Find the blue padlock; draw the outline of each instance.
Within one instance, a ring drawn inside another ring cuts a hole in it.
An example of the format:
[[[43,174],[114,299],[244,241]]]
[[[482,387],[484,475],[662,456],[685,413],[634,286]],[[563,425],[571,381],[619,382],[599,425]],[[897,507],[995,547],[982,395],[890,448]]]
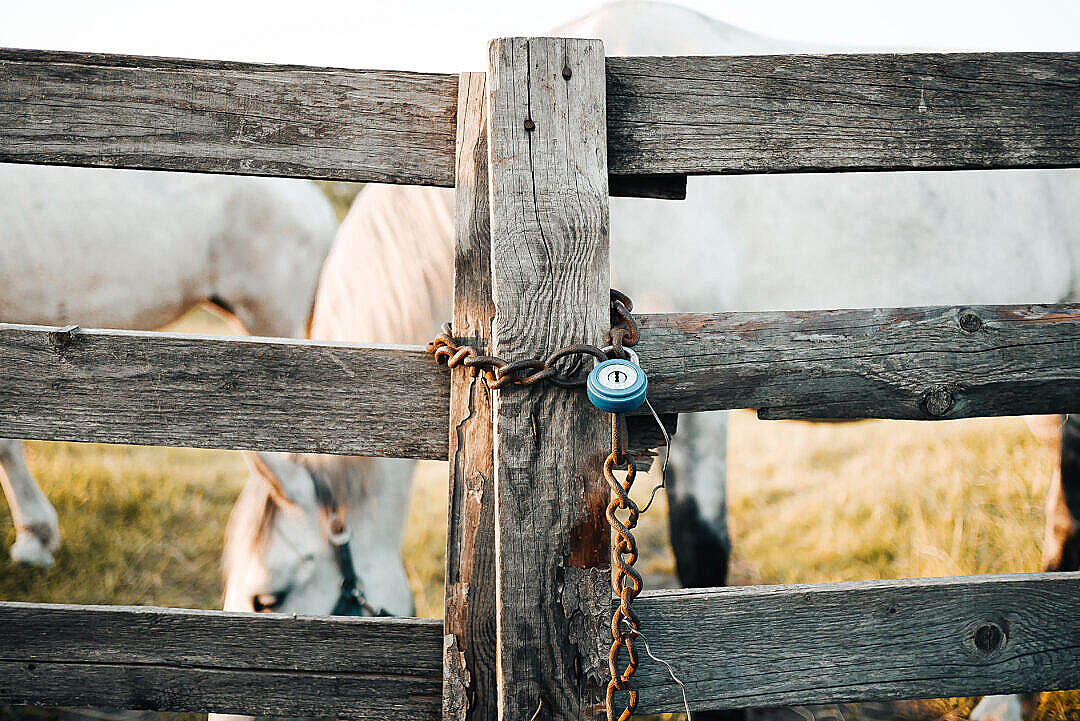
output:
[[[594,367],[587,378],[586,389],[589,400],[600,410],[611,413],[626,413],[636,410],[645,402],[648,388],[647,377],[639,365],[636,353],[627,348],[631,360],[615,359],[607,360]]]

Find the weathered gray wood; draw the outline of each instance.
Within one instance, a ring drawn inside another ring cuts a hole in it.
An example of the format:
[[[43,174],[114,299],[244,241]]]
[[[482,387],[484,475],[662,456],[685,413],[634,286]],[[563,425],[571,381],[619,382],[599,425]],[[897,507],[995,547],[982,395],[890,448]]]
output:
[[[1080,163],[1080,136],[1076,110],[1080,81],[1080,53],[982,53],[962,54],[613,58],[607,64],[610,191],[614,195],[685,198],[678,178],[633,177],[712,173],[1074,166]],[[0,50],[0,161],[276,175],[363,181],[453,185],[456,75],[339,69],[24,50]]]
[[[430,355],[418,348],[365,346],[280,339],[227,338],[144,332],[83,330],[67,334],[56,328],[0,324],[0,437],[243,449],[445,458],[449,379],[445,367],[436,367]]]
[[[696,709],[935,697],[1075,688],[1080,685],[1080,572],[646,592],[634,603],[653,653],[670,662],[686,684],[691,705]],[[275,715],[334,715],[352,718],[438,717],[442,626],[437,620],[332,618],[145,608],[60,606],[0,603],[0,702],[103,705],[123,708],[230,712]],[[640,713],[679,711],[682,699],[663,668],[644,655],[634,680],[641,692]]]
[[[457,77],[453,75],[394,71],[360,70],[100,54],[0,49],[0,161],[318,178],[349,181],[453,185]],[[685,176],[628,177],[613,184],[613,195],[685,199]]]
[[[274,614],[244,614],[142,607],[104,607],[0,603],[0,702],[57,705],[92,705],[116,708],[185,711],[212,711],[277,716],[324,716],[366,719],[405,718],[438,719],[440,706],[442,628],[437,620],[309,617]]]
[[[452,185],[457,76],[451,75],[304,67],[114,55],[0,49],[0,161],[290,176],[355,181]]]
[[[971,53],[949,54],[716,57],[613,57],[607,62],[609,168],[612,174],[806,172],[849,170],[935,169],[1080,166],[1080,53]]]
[[[1080,304],[1043,306],[991,306],[639,316],[643,339],[637,348],[650,380],[650,397],[658,411],[677,412],[730,408],[758,408],[761,418],[900,418],[925,420],[1080,411]]]
[[[608,210],[603,47],[600,41],[548,38],[492,40],[488,73],[491,237],[495,318],[493,336],[495,354],[509,358],[532,357],[575,342],[602,343],[608,327]],[[534,718],[580,719],[591,716],[602,695],[606,665],[604,619],[609,618],[610,580],[606,567],[608,534],[602,511],[609,494],[601,475],[607,419],[581,395],[543,385],[495,394],[495,449],[498,681],[498,717],[506,721]]]
[[[450,372],[449,473],[445,590],[445,629],[448,652],[444,661],[443,721],[493,721],[497,718],[495,564],[495,507],[492,399],[482,376],[474,376],[462,365]],[[490,347],[491,326],[495,313],[491,289],[491,256],[485,73],[464,73],[459,82],[454,248],[455,252],[453,328],[458,337],[480,348]]]
[[[0,437],[53,440],[390,456],[442,460],[447,458],[446,430],[448,421],[449,374],[421,348],[341,344],[280,339],[234,338],[126,331],[80,330],[70,333],[52,327],[0,324]],[[656,446],[654,420],[642,417],[629,424],[631,445],[640,448]]]
[[[946,697],[1080,688],[1080,572],[906,580],[646,592],[634,603],[653,654],[669,662],[687,686],[687,696],[694,709],[798,705],[832,702]],[[664,668],[644,655],[633,680],[641,692],[639,714],[682,711],[681,695]]]

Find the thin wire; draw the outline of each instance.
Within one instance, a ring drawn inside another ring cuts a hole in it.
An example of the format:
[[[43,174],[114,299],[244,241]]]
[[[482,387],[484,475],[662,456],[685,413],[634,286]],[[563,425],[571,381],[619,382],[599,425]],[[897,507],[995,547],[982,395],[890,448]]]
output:
[[[685,684],[678,678],[670,664],[665,660],[654,655],[645,636],[640,631],[632,626],[627,619],[623,619],[623,621],[637,637],[641,638],[647,654],[650,658],[664,666],[667,670],[672,680],[679,686],[687,719],[687,721],[692,721],[692,716],[686,692]]]
[[[661,431],[665,440],[665,449],[664,458],[661,469],[661,476],[660,481],[651,491],[649,499],[645,506],[640,508],[639,512],[643,513],[649,509],[655,499],[657,492],[661,489],[666,489],[666,471],[671,452],[671,437],[659,416],[647,398],[646,397],[645,403]]]

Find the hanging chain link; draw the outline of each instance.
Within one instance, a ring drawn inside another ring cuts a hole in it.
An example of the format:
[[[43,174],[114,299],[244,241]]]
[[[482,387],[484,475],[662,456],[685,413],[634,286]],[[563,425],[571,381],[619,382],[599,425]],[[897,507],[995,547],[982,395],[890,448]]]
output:
[[[612,644],[609,653],[610,680],[607,686],[605,704],[608,721],[616,721],[615,694],[619,691],[627,691],[627,701],[617,721],[627,721],[637,706],[638,692],[630,684],[631,677],[637,669],[638,657],[632,643],[640,630],[640,621],[630,605],[642,590],[643,583],[641,575],[634,567],[638,554],[637,544],[631,530],[637,525],[640,510],[629,494],[636,476],[636,469],[633,456],[627,452],[625,417],[611,413],[612,449],[603,466],[604,477],[612,492],[605,516],[615,535],[611,550],[612,589],[620,601],[611,619]],[[627,663],[622,671],[618,669],[620,649],[626,649]],[[620,482],[614,475],[615,470],[625,471],[625,478]],[[624,510],[629,512],[624,523],[616,514]]]
[[[609,654],[610,680],[607,687],[605,703],[608,721],[627,721],[636,709],[638,693],[630,684],[630,678],[637,669],[638,656],[631,642],[639,635],[640,623],[631,605],[642,589],[642,577],[634,567],[638,554],[636,541],[631,531],[636,525],[641,511],[629,495],[636,473],[633,455],[628,452],[625,416],[610,413],[612,449],[603,466],[604,477],[612,492],[605,516],[615,535],[611,550],[612,588],[620,600],[610,623],[613,640]],[[584,356],[591,356],[598,361],[627,357],[626,348],[636,345],[640,338],[639,328],[632,315],[633,303],[629,297],[612,288],[610,294],[611,329],[608,336],[611,344],[606,350],[590,344],[574,344],[556,350],[545,357],[509,362],[499,357],[486,355],[474,346],[458,344],[450,323],[444,324],[440,332],[426,348],[437,360],[451,368],[461,365],[469,369],[473,377],[483,373],[490,389],[532,385],[545,380],[563,388],[577,388],[585,385],[588,368],[582,375]],[[616,691],[627,691],[628,702],[616,720],[615,697]],[[618,668],[621,648],[626,650],[628,661],[621,673]],[[626,522],[621,521],[615,513],[628,510]],[[616,470],[626,473],[622,482],[613,475]],[[565,358],[574,359],[560,368],[555,364]]]
[[[452,368],[461,365],[469,369],[474,377],[481,373],[485,375],[489,389],[499,389],[515,385],[529,386],[545,380],[565,389],[585,386],[588,369],[581,361],[588,355],[601,362],[609,359],[609,352],[590,344],[574,344],[557,349],[546,357],[509,362],[501,358],[484,354],[473,345],[461,345],[456,340],[450,323],[445,323],[439,334],[427,345],[427,351],[435,355],[435,360]],[[611,330],[609,334],[612,350],[610,356],[622,358],[626,355],[623,348],[635,345],[640,337],[639,329],[631,313],[633,305],[629,297],[612,288],[610,294]],[[564,358],[573,358],[569,363],[555,365]]]

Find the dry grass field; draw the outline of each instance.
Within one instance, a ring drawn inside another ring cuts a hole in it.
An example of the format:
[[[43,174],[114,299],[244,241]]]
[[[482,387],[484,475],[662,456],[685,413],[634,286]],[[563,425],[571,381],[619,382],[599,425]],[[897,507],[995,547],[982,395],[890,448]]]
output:
[[[734,413],[729,441],[729,495],[731,528],[735,547],[733,583],[782,583],[1028,571],[1039,570],[1045,496],[1055,454],[1032,437],[1021,420],[1008,418],[939,423],[869,421],[847,424],[760,422],[751,413]],[[160,605],[213,608],[219,604],[218,559],[228,513],[246,474],[240,454],[231,452],[36,442],[27,444],[28,462],[60,514],[65,543],[52,569],[19,568],[10,563],[5,552],[15,536],[7,509],[0,510],[0,600]],[[403,549],[420,615],[441,616],[445,507],[445,465],[427,462],[419,470]],[[668,542],[662,501],[643,518],[639,538],[649,587],[674,584],[673,561]],[[971,707],[971,700],[959,699],[894,707],[893,717],[937,719],[956,718]],[[1044,694],[1038,718],[1047,721],[1080,717],[1080,693]],[[859,709],[846,707],[812,711],[818,718],[859,719]],[[207,313],[186,319],[183,330],[215,330]],[[644,477],[637,485],[642,493],[649,485]]]

